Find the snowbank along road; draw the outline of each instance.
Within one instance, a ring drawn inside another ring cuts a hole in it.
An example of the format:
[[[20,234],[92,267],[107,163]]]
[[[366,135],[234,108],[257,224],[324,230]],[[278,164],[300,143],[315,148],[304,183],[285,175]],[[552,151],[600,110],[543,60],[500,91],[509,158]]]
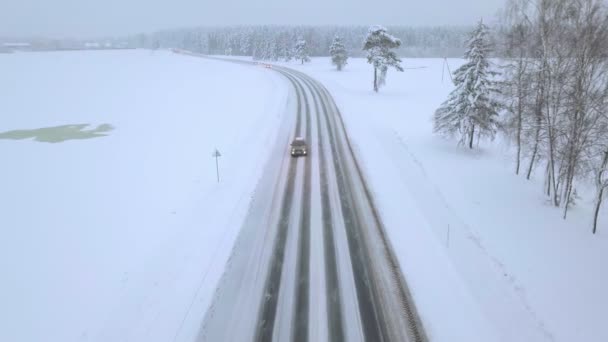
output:
[[[284,76],[293,87],[293,95],[290,105],[296,116],[287,115],[270,159],[265,167],[266,171],[258,186],[247,217],[198,336],[198,341],[427,341],[405,282],[354,154],[338,109],[329,93],[321,84],[305,74],[283,67],[271,66],[273,70]],[[293,159],[289,153],[289,143],[294,136],[304,136],[309,144],[309,157]],[[250,62],[226,60],[231,62],[256,65]]]

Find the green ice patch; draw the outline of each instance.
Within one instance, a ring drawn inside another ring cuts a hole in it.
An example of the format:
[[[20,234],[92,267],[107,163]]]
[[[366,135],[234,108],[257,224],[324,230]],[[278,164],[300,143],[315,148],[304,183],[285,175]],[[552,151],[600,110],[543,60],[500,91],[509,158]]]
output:
[[[55,143],[63,142],[67,140],[89,139],[103,137],[108,135],[108,132],[112,131],[115,128],[109,124],[102,124],[93,129],[85,129],[91,125],[87,124],[77,124],[75,125],[66,125],[26,130],[14,130],[0,133],[0,139],[9,139],[14,140],[33,139],[40,142]]]

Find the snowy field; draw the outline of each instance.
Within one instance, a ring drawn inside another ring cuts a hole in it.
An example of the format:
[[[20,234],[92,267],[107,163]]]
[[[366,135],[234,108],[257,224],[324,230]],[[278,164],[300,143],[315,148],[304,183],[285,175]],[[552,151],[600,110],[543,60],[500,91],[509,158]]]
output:
[[[258,69],[160,52],[139,51],[103,52],[21,53],[0,56],[0,89],[3,115],[0,124],[0,153],[2,157],[0,211],[0,266],[3,275],[0,284],[0,341],[188,341],[196,332],[224,266],[254,190],[283,115],[288,91],[285,81],[273,73]],[[216,184],[215,164],[211,154],[216,147],[221,151],[220,167],[222,183]]]
[[[159,52],[140,51],[98,52],[26,53],[0,55],[0,91],[3,95],[3,115],[0,125],[0,152],[3,157],[0,182],[4,195],[0,197],[0,262],[3,272],[0,294],[1,341],[188,341],[195,335],[230,252],[286,108],[289,83],[270,70]],[[596,237],[590,234],[591,198],[586,193],[564,222],[560,210],[547,205],[542,195],[542,169],[531,182],[513,174],[512,151],[501,141],[485,142],[473,153],[432,134],[431,115],[451,90],[447,69],[442,82],[442,59],[405,59],[403,73],[389,72],[386,86],[378,94],[372,93],[372,68],[361,59],[350,60],[344,72],[335,72],[325,57],[308,64],[284,63],[322,81],[336,99],[429,334],[432,341],[455,341],[478,330],[480,336],[497,332],[501,341],[608,341],[604,312],[608,304],[608,272],[602,264],[608,257],[608,224],[602,224]],[[220,167],[222,181],[218,186],[211,152],[217,147],[221,152]],[[461,61],[448,60],[453,71]],[[601,221],[608,222],[605,209]]]
[[[446,282],[445,267],[433,263],[446,254],[471,295],[503,341],[608,341],[608,329],[604,323],[608,297],[608,269],[603,265],[608,258],[608,216],[604,210],[599,235],[591,235],[591,194],[579,193],[582,198],[566,222],[561,219],[561,211],[546,204],[542,194],[542,169],[531,182],[514,175],[513,154],[504,142],[484,142],[473,152],[456,146],[456,142],[432,135],[432,114],[452,89],[446,69],[442,79],[444,61],[440,59],[405,59],[405,73],[389,71],[387,85],[376,95],[372,90],[372,68],[362,59],[351,59],[343,72],[336,72],[327,58],[317,58],[311,64],[285,63],[322,81],[334,96],[344,116],[348,130],[390,233],[431,338],[443,341],[456,341],[446,333],[459,330],[455,325],[476,322],[467,310],[457,307],[467,299],[458,298],[459,284]],[[460,65],[461,60],[448,60],[452,72]],[[427,231],[434,231],[434,241],[428,240]]]

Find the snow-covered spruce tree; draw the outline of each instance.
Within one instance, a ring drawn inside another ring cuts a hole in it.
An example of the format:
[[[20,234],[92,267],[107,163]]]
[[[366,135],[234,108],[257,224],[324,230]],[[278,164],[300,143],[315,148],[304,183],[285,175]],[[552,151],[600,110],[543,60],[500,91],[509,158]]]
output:
[[[381,86],[385,84],[386,76],[389,67],[393,67],[398,71],[404,71],[400,64],[401,60],[392,49],[397,48],[401,46],[401,40],[387,33],[386,28],[377,25],[369,28],[367,36],[364,42],[363,50],[367,52],[367,57],[368,63],[372,64],[374,68],[374,91],[377,92]]]
[[[434,114],[434,132],[449,135],[460,134],[459,144],[466,144],[472,149],[475,135],[493,138],[496,132],[498,121],[498,112],[501,106],[496,99],[498,94],[497,85],[493,78],[497,73],[491,70],[491,66],[488,60],[488,55],[491,51],[488,41],[488,27],[481,21],[471,33],[470,38],[467,43],[467,49],[464,56],[467,62],[454,72],[455,89],[451,92],[448,98]]]
[[[296,44],[294,50],[294,56],[293,56],[295,60],[300,60],[302,65],[306,62],[310,62],[308,47],[306,40],[302,39],[299,39]]]
[[[335,36],[330,46],[330,54],[332,61],[332,63],[336,66],[338,71],[341,71],[347,63],[348,56],[347,51],[343,43],[341,38],[339,36]]]

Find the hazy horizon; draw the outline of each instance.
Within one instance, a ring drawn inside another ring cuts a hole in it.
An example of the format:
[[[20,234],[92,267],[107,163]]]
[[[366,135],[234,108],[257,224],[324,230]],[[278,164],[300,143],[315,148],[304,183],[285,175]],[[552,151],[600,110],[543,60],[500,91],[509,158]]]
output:
[[[335,0],[330,3],[319,0],[310,0],[305,3],[301,2],[270,0],[255,3],[244,0],[227,0],[220,4],[207,1],[181,0],[172,1],[158,0],[132,0],[126,3],[116,0],[77,2],[70,0],[55,0],[42,3],[38,0],[0,0],[0,36],[10,37],[81,38],[120,36],[197,26],[267,25],[334,25],[338,26],[380,24],[387,26],[434,26],[443,25],[456,26],[471,25],[481,18],[492,21],[505,0],[464,0],[456,2],[448,0],[428,0],[422,3],[404,3],[398,0],[380,0],[369,6],[363,0]],[[369,9],[379,7],[385,10],[373,11]]]

